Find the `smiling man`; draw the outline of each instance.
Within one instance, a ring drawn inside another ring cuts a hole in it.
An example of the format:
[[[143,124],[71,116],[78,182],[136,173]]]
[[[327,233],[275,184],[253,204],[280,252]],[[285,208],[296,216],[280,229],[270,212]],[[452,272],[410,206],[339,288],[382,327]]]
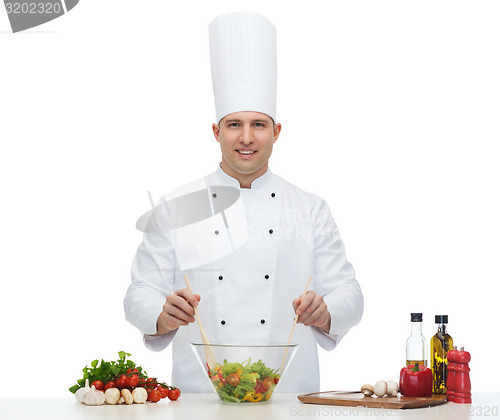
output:
[[[216,139],[220,144],[222,155],[221,167],[223,171],[240,182],[241,188],[250,188],[252,181],[264,174],[268,169],[268,162],[273,149],[273,145],[277,140],[281,130],[281,124],[274,124],[272,118],[262,113],[246,111],[233,113],[223,118],[219,124],[213,124],[212,128]]]
[[[162,350],[172,343],[173,365],[172,382],[186,392],[210,392],[210,387],[189,346],[189,342],[200,342],[200,330],[195,324],[194,307],[198,306],[206,332],[211,342],[227,344],[258,344],[287,343],[295,314],[299,320],[292,341],[299,344],[297,353],[279,387],[282,392],[319,392],[319,370],[317,345],[332,350],[351,328],[360,321],[363,311],[363,296],[352,267],[346,258],[343,244],[327,204],[322,198],[298,188],[270,171],[269,160],[282,126],[276,122],[276,35],[274,26],[260,14],[234,13],[216,18],[210,25],[211,60],[217,123],[212,126],[214,136],[221,149],[222,159],[216,171],[175,191],[174,195],[197,190],[201,186],[234,187],[243,203],[246,240],[229,254],[187,270],[194,294],[186,288],[175,239],[168,233],[145,233],[132,265],[132,281],[124,301],[126,318],[142,332],[146,346],[155,351]],[[221,232],[211,227],[207,231],[211,238],[190,236],[185,239],[206,249]],[[235,223],[233,214],[223,216],[226,227]],[[312,277],[309,291],[301,298],[308,277]]]

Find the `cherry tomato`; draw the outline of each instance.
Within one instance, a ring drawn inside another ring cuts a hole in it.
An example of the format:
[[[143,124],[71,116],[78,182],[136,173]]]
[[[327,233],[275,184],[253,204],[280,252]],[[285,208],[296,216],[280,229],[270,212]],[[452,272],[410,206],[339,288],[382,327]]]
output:
[[[146,381],[146,388],[150,388],[153,389],[157,386],[157,382],[155,378],[148,378]]]
[[[98,380],[97,380],[93,382],[92,382],[91,386],[95,386],[95,389],[98,390],[103,390],[104,388],[104,383],[102,381]]]
[[[129,387],[133,388],[137,386],[139,382],[139,377],[137,374],[133,374],[131,377],[127,377],[126,382],[128,387]]]
[[[275,379],[274,377],[274,383],[277,384],[278,384],[279,380],[280,379],[276,377]]]
[[[104,390],[106,390],[110,388],[116,388],[117,386],[116,382],[112,381],[110,381],[104,386]]]
[[[230,385],[235,386],[239,385],[240,379],[236,373],[234,373],[227,376],[227,381]]]
[[[128,376],[127,378],[126,374],[122,374],[116,381],[117,386],[120,388],[126,388],[127,386],[127,382]]]
[[[162,399],[167,397],[168,395],[168,388],[166,388],[163,386],[159,385],[156,389],[156,390],[160,391],[161,397]]]
[[[181,395],[181,391],[177,388],[173,388],[175,389],[170,389],[168,392],[168,398],[173,401],[177,400],[180,396]]]
[[[148,400],[155,403],[159,401],[161,398],[161,392],[155,389],[149,393]]]
[[[129,368],[126,373],[128,374],[132,374],[130,373],[134,374],[139,373],[138,369],[134,368]]]
[[[274,378],[270,377],[266,377],[263,381],[263,387],[267,390],[275,383]]]

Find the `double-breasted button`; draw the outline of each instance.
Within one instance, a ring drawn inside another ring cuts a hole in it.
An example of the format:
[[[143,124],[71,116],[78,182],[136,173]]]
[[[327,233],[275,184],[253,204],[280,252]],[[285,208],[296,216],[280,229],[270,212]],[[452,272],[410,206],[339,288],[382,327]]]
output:
[[[273,229],[270,229],[269,232],[271,234],[273,234]]]
[[[265,324],[265,319],[261,319],[260,323],[261,321],[261,324]]]
[[[221,320],[221,325],[225,325],[226,321],[225,323],[225,320]]]
[[[223,276],[221,275],[219,275],[218,278],[219,280],[223,280]]]
[[[211,195],[215,198],[218,196],[216,195],[218,194],[214,193]]]
[[[263,277],[265,277],[265,279],[269,279],[269,275],[267,274]]]
[[[219,231],[217,230],[215,230],[215,234],[218,235],[219,233]]]
[[[273,197],[273,198],[277,195],[274,193],[275,192],[271,193],[271,197]]]

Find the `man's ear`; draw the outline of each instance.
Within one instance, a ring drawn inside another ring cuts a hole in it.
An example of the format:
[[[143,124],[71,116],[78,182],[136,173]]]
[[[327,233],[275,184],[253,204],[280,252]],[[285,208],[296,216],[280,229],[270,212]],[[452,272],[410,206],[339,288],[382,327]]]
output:
[[[273,133],[274,138],[273,145],[276,142],[280,134],[281,130],[282,127],[280,123],[276,123],[278,124],[274,124]]]
[[[213,123],[212,126],[213,133],[217,142],[219,142],[220,126],[217,124]]]

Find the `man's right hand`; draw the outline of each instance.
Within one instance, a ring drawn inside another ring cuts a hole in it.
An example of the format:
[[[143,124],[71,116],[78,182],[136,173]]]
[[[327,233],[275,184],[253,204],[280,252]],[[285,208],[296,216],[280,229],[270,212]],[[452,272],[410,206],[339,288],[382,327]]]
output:
[[[194,307],[197,306],[201,298],[199,294],[192,294],[187,288],[177,290],[167,297],[165,304],[163,306],[163,310],[157,320],[157,332],[154,336],[159,336],[164,335],[172,331],[177,329],[181,326],[185,326],[195,322],[195,316]]]

